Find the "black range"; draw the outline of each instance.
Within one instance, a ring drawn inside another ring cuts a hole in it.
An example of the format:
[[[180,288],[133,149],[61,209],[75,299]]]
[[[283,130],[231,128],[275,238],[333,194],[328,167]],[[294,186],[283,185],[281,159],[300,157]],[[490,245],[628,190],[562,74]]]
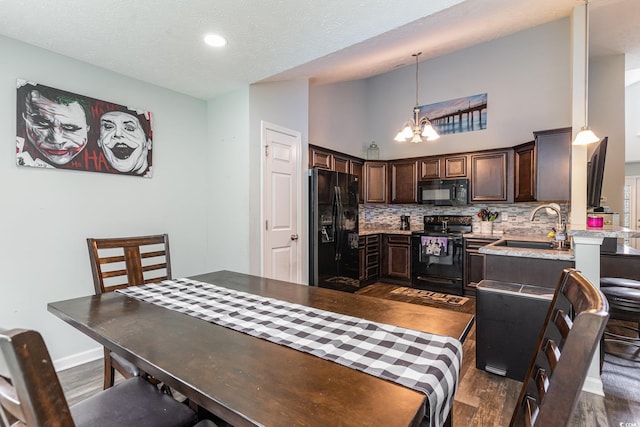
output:
[[[412,274],[412,284],[415,288],[456,295],[463,295],[463,234],[472,232],[472,217],[461,215],[426,215],[424,219],[424,231],[412,233],[411,244],[412,262],[411,266]]]

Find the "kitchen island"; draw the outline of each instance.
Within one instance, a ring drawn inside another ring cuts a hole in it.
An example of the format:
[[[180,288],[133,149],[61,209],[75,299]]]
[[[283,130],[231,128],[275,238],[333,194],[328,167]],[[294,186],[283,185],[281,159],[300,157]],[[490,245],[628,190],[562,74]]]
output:
[[[531,275],[524,275],[523,265],[536,264],[535,260],[544,260],[548,262],[560,263],[564,262],[571,263],[579,270],[595,285],[599,287],[601,258],[601,246],[605,238],[625,239],[640,237],[640,231],[617,226],[589,227],[585,225],[569,226],[567,233],[572,242],[571,249],[563,251],[531,248],[511,247],[504,243],[514,236],[508,236],[490,245],[480,248],[480,252],[489,257],[511,257],[507,262],[496,259],[487,258],[487,278],[520,283],[526,283],[534,280],[540,283],[528,283],[538,285],[551,284],[555,286],[560,275],[557,271],[557,264],[552,271],[535,265],[535,270],[529,272],[535,274]],[[599,361],[594,359],[582,390],[600,395],[604,394],[599,371]],[[518,236],[517,240],[536,240],[535,236]],[[544,274],[551,274],[548,278],[541,279]],[[550,278],[555,275],[555,282]],[[496,266],[494,270],[490,265]]]

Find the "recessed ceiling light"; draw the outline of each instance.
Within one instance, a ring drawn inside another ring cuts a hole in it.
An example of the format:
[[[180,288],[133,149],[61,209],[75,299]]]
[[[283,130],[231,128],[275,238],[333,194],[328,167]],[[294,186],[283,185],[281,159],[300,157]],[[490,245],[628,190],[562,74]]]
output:
[[[221,35],[215,34],[209,34],[204,37],[204,39],[205,43],[211,46],[216,47],[222,47],[226,45],[227,44],[227,40],[223,37]]]

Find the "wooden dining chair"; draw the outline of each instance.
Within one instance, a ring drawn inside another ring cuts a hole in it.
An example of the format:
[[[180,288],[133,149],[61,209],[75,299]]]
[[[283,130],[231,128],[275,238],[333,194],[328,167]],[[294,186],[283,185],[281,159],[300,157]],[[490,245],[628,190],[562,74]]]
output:
[[[197,420],[197,413],[187,406],[164,394],[148,382],[138,377],[131,378],[107,390],[101,392],[73,406],[69,407],[45,344],[40,334],[33,330],[14,329],[9,331],[0,331],[0,350],[5,360],[11,380],[0,376],[0,405],[10,423],[18,420],[16,425],[31,427],[51,426],[68,427],[135,426],[172,427],[193,426]]]
[[[146,236],[117,238],[88,238],[87,241],[95,291],[96,295],[118,289],[171,279],[171,269],[169,243],[168,234]],[[129,361],[105,348],[104,353],[104,390],[114,385],[115,369],[126,378],[141,375],[139,369]]]
[[[602,337],[609,315],[607,301],[601,291],[597,288],[576,269],[565,269],[562,274],[540,334],[536,349],[523,384],[510,424],[511,427],[528,426],[566,426],[570,424],[586,377],[598,344]]]

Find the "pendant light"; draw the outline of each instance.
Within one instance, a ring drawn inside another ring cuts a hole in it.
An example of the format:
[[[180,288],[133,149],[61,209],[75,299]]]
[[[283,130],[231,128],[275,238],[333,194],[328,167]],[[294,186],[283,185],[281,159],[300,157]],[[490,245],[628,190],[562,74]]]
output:
[[[585,26],[584,24],[585,31],[585,38],[584,66],[585,70],[584,77],[585,82],[584,95],[584,125],[576,136],[573,142],[573,145],[585,145],[600,141],[599,139],[592,130],[588,126],[588,75],[589,43],[589,9],[588,0],[585,0]]]
[[[413,111],[415,116],[405,122],[398,133],[393,140],[400,142],[405,142],[409,140],[414,143],[420,143],[424,141],[423,137],[428,141],[437,140],[440,136],[432,125],[429,119],[425,116],[419,118],[420,109],[418,105],[418,58],[422,52],[411,55],[416,59],[416,103]]]

